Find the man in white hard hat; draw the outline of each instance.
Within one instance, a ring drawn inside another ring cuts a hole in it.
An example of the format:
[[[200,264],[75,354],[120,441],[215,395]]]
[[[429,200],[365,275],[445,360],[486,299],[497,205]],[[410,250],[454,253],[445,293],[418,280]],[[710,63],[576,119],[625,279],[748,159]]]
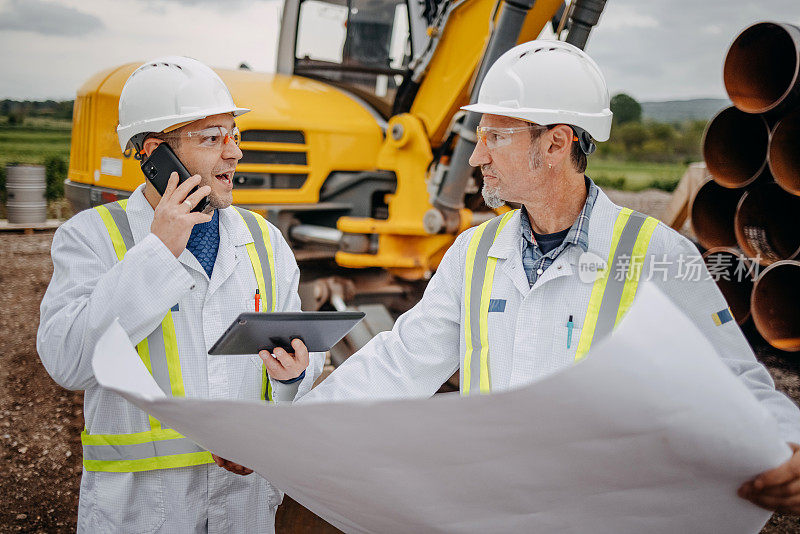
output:
[[[97,386],[91,363],[95,342],[116,317],[158,385],[167,395],[178,396],[286,401],[309,389],[321,368],[321,354],[312,355],[312,366],[304,346],[292,354],[277,348],[264,365],[257,357],[210,357],[207,351],[239,313],[254,311],[257,290],[264,311],[299,311],[299,272],[291,251],[278,230],[254,212],[232,207],[232,178],[241,153],[235,118],[249,110],[236,106],[225,84],[214,71],[194,59],[167,56],[141,65],[128,78],[120,97],[118,134],[121,150],[131,149],[137,159],[148,158],[161,143],[167,143],[192,176],[180,185],[174,172],[162,196],[148,179],[127,199],[80,212],[57,230],[52,245],[53,277],[42,302],[37,349],[50,375],[65,388],[85,390],[83,465],[77,530],[88,532],[257,532],[274,531],[274,515],[283,495],[262,478],[239,466],[218,458],[118,396]],[[207,195],[210,204],[203,213],[190,211]]]
[[[594,151],[594,142],[608,140],[612,117],[605,80],[595,62],[580,49],[559,41],[534,41],[517,46],[500,57],[488,71],[480,89],[478,102],[463,109],[483,114],[470,163],[484,173],[483,195],[488,207],[498,208],[508,201],[523,205],[460,235],[445,255],[419,304],[398,319],[392,331],[379,334],[299,402],[430,396],[459,368],[461,395],[483,394],[518,387],[573,364],[585,356],[592,345],[610,333],[632,303],[640,279],[649,278],[693,319],[715,346],[722,359],[775,418],[787,443],[800,443],[800,411],[787,397],[777,392],[767,371],[756,359],[692,242],[655,219],[616,205],[584,174],[588,155]],[[796,453],[788,463],[742,489],[742,494],[771,509],[800,510],[800,456]],[[768,483],[774,493],[764,492],[761,483]]]

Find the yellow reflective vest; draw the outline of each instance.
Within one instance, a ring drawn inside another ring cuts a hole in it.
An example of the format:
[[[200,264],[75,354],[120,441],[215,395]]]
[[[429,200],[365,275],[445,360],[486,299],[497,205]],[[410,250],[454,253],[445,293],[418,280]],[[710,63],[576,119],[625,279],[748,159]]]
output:
[[[130,472],[182,467],[212,463],[211,454],[174,430],[163,426],[161,422],[149,415],[149,427],[139,432],[124,434],[90,434],[85,430],[81,434],[84,468],[89,471]],[[175,328],[171,311],[167,311],[160,325],[136,346],[138,354],[160,388],[169,396],[184,397],[185,393]],[[254,239],[245,246],[263,301],[263,311],[276,311],[277,297],[274,254],[266,222],[261,216],[247,210],[235,207]],[[118,261],[122,261],[126,253],[135,243],[126,213],[127,199],[95,207],[107,230]],[[262,371],[262,399],[272,401],[271,387],[265,367]]]
[[[575,348],[575,361],[583,358],[594,342],[608,335],[632,304],[642,271],[642,266],[653,232],[658,224],[657,220],[627,208],[622,208],[616,217],[611,236],[608,260],[593,284],[580,337]],[[461,362],[460,388],[462,395],[491,392],[491,380],[489,366],[489,331],[488,319],[495,269],[497,258],[488,254],[491,246],[505,225],[518,210],[513,210],[480,225],[470,238],[466,257],[464,291],[465,316],[463,329],[465,350]]]

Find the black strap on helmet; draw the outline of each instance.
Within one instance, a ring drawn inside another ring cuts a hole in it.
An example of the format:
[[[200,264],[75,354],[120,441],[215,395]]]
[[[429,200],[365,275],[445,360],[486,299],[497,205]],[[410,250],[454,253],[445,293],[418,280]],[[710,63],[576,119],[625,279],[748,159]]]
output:
[[[578,139],[581,149],[587,156],[593,153],[597,148],[591,136],[588,132],[581,128],[576,126],[571,126],[575,134]]]

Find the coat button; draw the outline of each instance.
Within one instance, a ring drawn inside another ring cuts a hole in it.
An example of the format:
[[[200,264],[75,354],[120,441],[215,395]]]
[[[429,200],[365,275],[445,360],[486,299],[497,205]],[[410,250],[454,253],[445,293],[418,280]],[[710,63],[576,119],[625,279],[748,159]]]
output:
[[[536,269],[538,270],[536,271],[538,275],[541,275],[543,273],[543,269],[539,268],[540,269]]]

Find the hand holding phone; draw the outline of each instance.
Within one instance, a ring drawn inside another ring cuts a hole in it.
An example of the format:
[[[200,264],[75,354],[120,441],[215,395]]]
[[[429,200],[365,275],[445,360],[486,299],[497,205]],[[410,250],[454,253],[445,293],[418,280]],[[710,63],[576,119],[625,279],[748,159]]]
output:
[[[167,183],[163,194],[156,208],[150,230],[155,235],[165,244],[175,257],[179,256],[185,248],[192,230],[195,224],[209,222],[212,218],[212,214],[192,212],[194,207],[211,192],[211,187],[207,185],[198,188],[201,178],[198,174],[188,178],[178,185],[178,172],[173,172]]]
[[[166,190],[167,184],[172,173],[177,173],[178,177],[178,186],[186,181],[191,175],[171,148],[166,142],[161,142],[153,151],[148,158],[141,162],[141,168],[146,178],[155,188],[162,198]],[[194,212],[203,212],[209,203],[208,197],[203,197],[191,211]],[[196,186],[189,194],[193,194],[197,189]]]

